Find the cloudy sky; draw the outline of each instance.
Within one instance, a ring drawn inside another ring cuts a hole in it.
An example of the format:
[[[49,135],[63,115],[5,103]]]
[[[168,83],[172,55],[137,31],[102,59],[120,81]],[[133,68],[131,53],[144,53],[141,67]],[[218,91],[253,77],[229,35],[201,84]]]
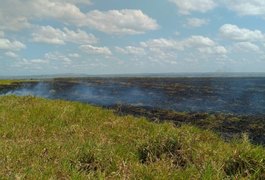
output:
[[[1,0],[0,11],[0,75],[25,75],[73,73],[78,74],[113,74],[136,73],[160,73],[183,72],[265,72],[265,0],[259,0],[122,0]]]

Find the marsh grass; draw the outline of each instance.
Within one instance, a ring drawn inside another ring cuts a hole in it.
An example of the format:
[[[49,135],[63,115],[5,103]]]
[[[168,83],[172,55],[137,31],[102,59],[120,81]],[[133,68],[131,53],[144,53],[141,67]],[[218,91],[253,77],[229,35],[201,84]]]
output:
[[[80,103],[57,100],[50,100],[27,96],[28,97],[4,96],[0,99],[0,179],[236,179],[264,179],[264,168],[265,151],[263,147],[253,145],[249,143],[247,136],[225,143],[218,135],[206,130],[201,130],[195,127],[187,125],[176,127],[170,123],[152,123],[143,118],[136,118],[132,116],[117,116],[112,111]]]

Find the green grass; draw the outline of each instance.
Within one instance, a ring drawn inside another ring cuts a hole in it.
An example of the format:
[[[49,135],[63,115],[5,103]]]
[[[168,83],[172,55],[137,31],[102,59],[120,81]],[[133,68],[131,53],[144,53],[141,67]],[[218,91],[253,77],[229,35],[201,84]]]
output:
[[[27,82],[33,82],[37,80],[1,80],[0,78],[0,85],[11,85],[16,83]]]
[[[80,103],[57,100],[49,100],[32,97],[0,96],[0,179],[13,179],[17,178],[26,179],[139,179],[223,179],[265,179],[265,151],[263,147],[255,146],[249,143],[247,137],[227,143],[215,134],[209,131],[201,130],[191,126],[184,125],[178,128],[169,123],[158,124],[150,122],[143,118],[137,118],[130,116],[117,116],[112,111]]]

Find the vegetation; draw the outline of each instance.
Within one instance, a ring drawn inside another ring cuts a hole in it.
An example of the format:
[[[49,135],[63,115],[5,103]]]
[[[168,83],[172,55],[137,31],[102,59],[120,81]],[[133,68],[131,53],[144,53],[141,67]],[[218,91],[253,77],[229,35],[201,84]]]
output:
[[[218,135],[206,130],[201,130],[192,126],[184,125],[177,127],[169,123],[152,123],[143,118],[136,118],[132,116],[117,116],[112,111],[80,103],[57,100],[50,100],[32,97],[1,96],[0,101],[0,179],[55,179],[59,178],[84,179],[172,179],[222,179],[226,178],[247,179],[265,179],[265,151],[263,147],[250,144],[246,135],[240,140],[234,140],[228,143],[223,141]]]
[[[0,85],[2,86],[6,85],[10,85],[24,82],[33,82],[37,80],[1,80],[0,78]]]

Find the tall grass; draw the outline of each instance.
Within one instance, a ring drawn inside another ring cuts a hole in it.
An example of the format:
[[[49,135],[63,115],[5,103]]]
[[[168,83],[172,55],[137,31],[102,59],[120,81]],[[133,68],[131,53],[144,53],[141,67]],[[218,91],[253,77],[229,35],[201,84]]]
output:
[[[4,96],[0,98],[0,179],[90,179],[208,179],[265,179],[265,148],[250,144],[246,136],[239,140],[235,140],[229,143],[225,142],[218,136],[212,132],[185,125],[177,128],[173,124],[167,123],[158,124],[150,122],[143,118],[137,118],[130,116],[117,116],[112,111],[80,103],[29,97]]]

